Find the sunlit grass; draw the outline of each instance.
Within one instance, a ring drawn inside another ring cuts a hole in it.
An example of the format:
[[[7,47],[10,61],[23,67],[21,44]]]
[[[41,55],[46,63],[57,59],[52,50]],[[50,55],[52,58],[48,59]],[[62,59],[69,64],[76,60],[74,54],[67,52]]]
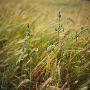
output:
[[[79,87],[84,83],[86,83],[90,76],[89,66],[88,64],[90,61],[90,32],[89,19],[89,15],[88,11],[89,6],[88,2],[83,3],[78,0],[76,2],[68,0],[62,2],[62,1],[58,0],[54,1],[55,0],[45,0],[47,1],[40,0],[36,1],[36,0],[32,1],[26,0],[28,1],[22,0],[24,1],[11,1],[11,2],[3,0],[0,4],[0,90],[4,90],[1,88],[7,88],[7,90],[16,90],[21,88],[24,86],[21,84],[25,84],[27,88],[28,88],[30,84],[31,86],[33,81],[38,82],[40,81],[41,87],[43,86],[42,84],[50,77],[52,77],[52,80],[49,86],[52,87],[52,86],[57,87],[57,86],[61,88],[67,81],[67,87],[65,88],[72,88],[69,90],[78,90],[78,86]],[[58,32],[54,31],[56,30],[54,29],[58,27],[58,13],[60,9],[61,15],[61,19],[60,24],[61,22],[63,29],[64,27],[64,32],[60,32],[58,36]],[[26,85],[27,82],[29,85]],[[75,35],[77,34],[78,36]],[[17,70],[19,69],[20,71]]]

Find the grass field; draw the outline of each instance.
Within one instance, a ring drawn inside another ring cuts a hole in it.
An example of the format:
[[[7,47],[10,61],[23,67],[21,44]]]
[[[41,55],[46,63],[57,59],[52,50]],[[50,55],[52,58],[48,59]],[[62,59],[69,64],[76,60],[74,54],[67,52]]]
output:
[[[63,90],[82,90],[86,87],[89,82],[90,84],[90,12],[90,1],[88,0],[0,0],[0,90],[40,90],[39,87],[43,90],[46,86],[46,90],[57,90],[61,88]],[[59,18],[59,14],[61,15]],[[39,84],[36,83],[38,82]]]

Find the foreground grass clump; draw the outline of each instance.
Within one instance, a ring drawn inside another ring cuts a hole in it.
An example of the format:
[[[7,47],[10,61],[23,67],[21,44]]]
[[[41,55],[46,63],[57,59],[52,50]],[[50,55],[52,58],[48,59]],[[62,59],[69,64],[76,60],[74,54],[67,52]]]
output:
[[[39,17],[36,17],[33,21],[31,15],[30,15],[32,12],[29,13],[28,4],[22,8],[23,2],[21,6],[20,7],[17,1],[16,0],[16,4],[12,3],[13,4],[9,7],[8,5],[3,8],[3,7],[4,6],[0,6],[0,34],[0,90],[34,90],[38,89],[38,88],[42,90],[46,88],[46,90],[51,90],[55,88],[56,89],[62,88],[63,90],[67,89],[72,90],[80,90],[80,89],[88,84],[90,80],[90,27],[89,25],[85,26],[81,26],[75,27],[73,27],[72,23],[70,28],[71,29],[66,29],[67,25],[66,26],[66,21],[61,12],[59,12],[59,17],[58,19],[59,23],[57,23],[56,28],[51,30],[48,29],[49,26],[45,26],[45,30],[44,27],[42,30],[38,30],[37,27],[39,28],[40,24],[39,27],[37,24],[39,19],[40,20],[42,19]],[[14,6],[13,10],[12,8],[9,8]],[[68,19],[72,20],[72,17]],[[3,2],[2,1],[2,5],[5,3]],[[15,7],[15,5],[18,5],[19,6]],[[24,7],[25,11],[23,9]],[[31,5],[30,8],[32,7]]]

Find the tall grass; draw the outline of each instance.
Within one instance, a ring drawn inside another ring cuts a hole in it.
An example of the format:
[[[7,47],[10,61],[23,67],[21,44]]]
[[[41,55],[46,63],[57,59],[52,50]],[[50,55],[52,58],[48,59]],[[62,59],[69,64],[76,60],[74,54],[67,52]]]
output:
[[[5,90],[3,89],[12,90],[18,90],[16,89],[24,90],[26,89],[31,90],[35,90],[34,85],[38,82],[42,88],[43,84],[48,78],[52,78],[51,84],[50,82],[49,86],[57,86],[64,89],[69,88],[69,90],[79,90],[84,83],[87,83],[90,78],[90,50],[90,27],[89,25],[85,26],[73,27],[73,25],[71,25],[70,29],[66,29],[65,22],[68,22],[65,20],[63,20],[63,13],[58,13],[62,15],[61,16],[59,22],[59,24],[55,25],[57,29],[53,29],[48,28],[49,26],[50,25],[46,26],[45,24],[45,30],[44,28],[41,30],[37,23],[39,23],[39,22],[43,17],[42,15],[34,16],[33,19],[31,14],[33,11],[33,15],[36,15],[35,10],[34,8],[34,12],[32,9],[27,9],[28,7],[32,8],[32,6],[24,6],[23,2],[21,6],[21,4],[17,2],[12,2],[9,6],[9,2],[7,5],[5,2],[2,2],[0,10],[0,90]],[[64,32],[57,31],[59,30],[63,30],[64,27]],[[43,20],[44,24],[46,23]],[[17,5],[16,7],[14,6]],[[37,29],[39,28],[40,30]],[[64,85],[67,84],[66,86]]]

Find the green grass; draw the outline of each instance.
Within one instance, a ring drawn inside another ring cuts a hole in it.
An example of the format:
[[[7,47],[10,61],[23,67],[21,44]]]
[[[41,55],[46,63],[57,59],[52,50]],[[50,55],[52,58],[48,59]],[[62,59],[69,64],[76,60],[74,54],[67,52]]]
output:
[[[0,90],[3,90],[2,86],[8,89],[9,90],[17,90],[17,86],[19,89],[23,87],[22,82],[26,85],[27,89],[31,83],[34,81],[38,82],[39,80],[42,84],[43,78],[45,82],[50,76],[53,79],[49,86],[56,86],[58,82],[58,84],[62,87],[67,81],[68,84],[66,88],[70,88],[70,90],[80,90],[82,84],[83,85],[87,82],[90,77],[89,64],[90,64],[90,28],[89,24],[90,16],[89,12],[90,2],[88,1],[84,1],[78,0],[74,2],[73,0],[72,1],[68,0],[63,1],[57,0],[44,0],[46,1],[40,0],[24,0],[16,1],[18,0],[11,1],[1,0],[0,3]],[[61,12],[61,19],[60,23],[61,23],[64,29],[64,32],[60,32],[59,37],[58,34],[55,30],[56,27],[58,27],[58,15],[59,9]],[[76,39],[76,31],[78,35],[77,40]],[[75,82],[78,81],[78,83]],[[58,41],[59,38],[59,43]],[[19,67],[19,72],[18,70]],[[26,84],[28,83],[29,85]]]

